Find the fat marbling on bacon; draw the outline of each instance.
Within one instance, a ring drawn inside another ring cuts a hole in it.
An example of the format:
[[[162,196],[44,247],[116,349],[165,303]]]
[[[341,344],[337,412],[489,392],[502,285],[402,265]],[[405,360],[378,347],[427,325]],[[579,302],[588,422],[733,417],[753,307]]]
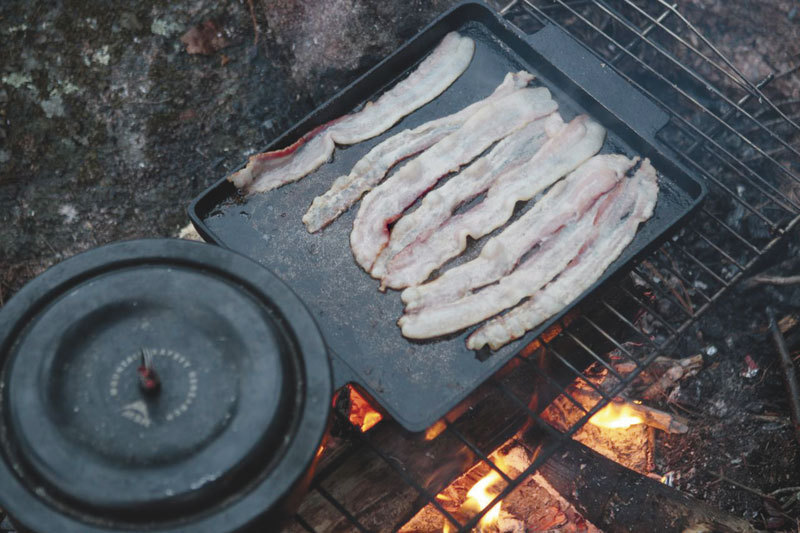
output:
[[[417,240],[395,255],[387,264],[386,274],[382,280],[384,287],[403,288],[421,283],[436,269],[450,259],[459,255],[466,248],[467,237],[480,238],[505,224],[511,217],[517,202],[529,200],[599,151],[605,138],[605,129],[584,114],[574,119],[544,144],[540,150],[525,164],[516,168],[494,182],[487,192],[484,200],[465,212],[452,217],[425,238]]]
[[[595,223],[591,239],[583,250],[559,276],[525,302],[505,314],[486,323],[470,335],[467,340],[467,347],[475,351],[487,345],[496,350],[511,341],[520,337],[562,310],[600,278],[603,273],[632,241],[640,224],[651,217],[657,200],[658,188],[656,172],[646,158],[637,172],[625,183],[626,191],[634,190],[634,201],[618,201]]]
[[[410,313],[429,307],[434,307],[459,299],[474,290],[494,282],[508,274],[527,253],[536,246],[555,239],[554,235],[563,227],[580,218],[603,195],[616,186],[626,173],[638,160],[615,154],[595,155],[556,184],[522,216],[484,244],[477,258],[448,270],[430,282],[405,289],[401,296],[406,305],[405,312]]]
[[[419,238],[425,238],[451,216],[458,207],[481,194],[496,180],[505,173],[529,160],[547,140],[547,131],[554,132],[563,122],[557,112],[530,123],[501,141],[486,155],[474,161],[442,186],[431,191],[423,197],[421,204],[417,209],[399,219],[392,229],[387,246],[381,251],[372,268],[371,273],[373,277],[382,278],[386,273],[386,265],[395,254]]]
[[[336,144],[345,145],[354,144],[383,133],[403,117],[434,99],[455,81],[467,68],[474,52],[475,45],[472,40],[451,31],[433,51],[411,74],[373,102],[368,103],[359,111],[335,120],[312,131],[287,148],[255,155],[249,158],[246,167],[227,177],[237,187],[250,193],[267,191],[300,179],[315,170],[331,157]]]
[[[461,127],[438,142],[413,160],[405,164],[393,175],[365,196],[358,211],[350,237],[351,248],[357,263],[369,273],[376,258],[389,241],[388,225],[399,218],[414,201],[434,186],[439,179],[468,163],[491,145],[536,119],[552,113],[557,107],[546,88],[525,88],[485,106],[469,118]]]
[[[564,195],[564,187],[549,193],[521,218],[487,243],[483,249],[489,248],[489,253],[477,259],[474,266],[483,267],[486,277],[477,286],[487,285],[495,281],[500,281],[479,291],[465,291],[465,295],[454,301],[426,306],[413,311],[408,309],[399,322],[405,336],[413,338],[435,337],[463,329],[493,316],[535,293],[564,269],[591,237],[593,225],[611,203],[625,200],[618,198],[624,186],[619,184],[625,173],[634,163],[623,156],[591,160],[569,177],[578,177],[578,186],[567,188],[574,195],[597,181],[601,185],[581,198]],[[508,273],[520,257],[538,245],[512,273]],[[551,212],[552,208],[561,212]]]
[[[471,116],[486,105],[528,85],[534,77],[527,72],[522,71],[515,73],[508,73],[502,83],[487,97],[451,115],[427,122],[413,129],[405,130],[385,140],[373,148],[355,164],[351,172],[336,179],[329,190],[315,199],[302,219],[309,232],[314,233],[329,224],[361,198],[361,196],[376,186],[395,164],[428,148],[457,129]]]

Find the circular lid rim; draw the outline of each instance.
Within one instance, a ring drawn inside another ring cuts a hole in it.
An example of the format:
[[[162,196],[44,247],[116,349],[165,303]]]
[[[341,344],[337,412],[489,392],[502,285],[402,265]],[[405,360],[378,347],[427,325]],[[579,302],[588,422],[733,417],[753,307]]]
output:
[[[248,487],[248,492],[210,513],[193,515],[182,521],[148,525],[148,531],[167,533],[185,531],[187,525],[199,533],[238,529],[254,522],[288,494],[294,485],[306,472],[316,453],[327,426],[333,387],[332,375],[326,346],[316,323],[300,298],[277,276],[253,260],[228,249],[209,244],[177,239],[141,239],[113,243],[78,254],[52,267],[27,284],[0,309],[0,365],[25,324],[51,299],[76,284],[116,265],[179,262],[222,273],[241,284],[255,295],[273,302],[290,324],[283,324],[299,347],[303,372],[305,395],[292,440],[284,449],[283,455],[268,474]],[[33,493],[30,487],[21,481],[8,463],[8,458],[3,453],[0,462],[0,486],[5,487],[0,496],[0,503],[18,524],[32,530],[99,533],[131,531],[131,523],[113,525],[105,518],[95,517],[96,521],[84,521],[60,510]],[[3,441],[7,437],[5,428],[0,425]]]

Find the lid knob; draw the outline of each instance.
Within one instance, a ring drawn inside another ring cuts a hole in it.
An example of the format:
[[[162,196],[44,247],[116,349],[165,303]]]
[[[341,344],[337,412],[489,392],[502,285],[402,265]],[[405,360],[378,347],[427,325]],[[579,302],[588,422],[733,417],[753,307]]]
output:
[[[142,348],[140,352],[141,354],[141,362],[138,368],[139,384],[142,391],[147,395],[151,396],[155,395],[160,391],[161,385],[160,379],[154,368],[152,355],[147,348]]]

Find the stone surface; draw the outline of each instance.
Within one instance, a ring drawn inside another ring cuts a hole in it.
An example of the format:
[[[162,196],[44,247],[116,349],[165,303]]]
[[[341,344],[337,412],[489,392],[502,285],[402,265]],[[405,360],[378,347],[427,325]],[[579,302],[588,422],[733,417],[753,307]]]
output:
[[[145,3],[60,1],[51,3],[16,0],[0,4],[0,256],[0,304],[28,280],[52,264],[85,249],[120,239],[176,235],[187,220],[185,210],[192,198],[266,144],[417,31],[456,1],[446,0],[404,2],[267,0],[253,1],[258,43],[248,2],[244,0],[222,3],[205,0],[154,1]],[[212,19],[231,46],[207,56],[189,54],[179,38],[189,29]]]

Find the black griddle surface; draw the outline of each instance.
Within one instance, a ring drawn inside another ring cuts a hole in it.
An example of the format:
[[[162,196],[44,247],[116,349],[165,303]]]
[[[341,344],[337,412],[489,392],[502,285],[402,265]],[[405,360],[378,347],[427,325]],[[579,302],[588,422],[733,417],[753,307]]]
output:
[[[333,160],[299,182],[242,201],[233,186],[223,179],[197,198],[189,210],[193,222],[202,235],[216,243],[236,250],[258,261],[289,284],[306,303],[320,327],[331,352],[338,386],[352,380],[362,386],[403,426],[412,431],[423,430],[447,412],[570,308],[520,339],[485,357],[465,348],[465,340],[474,327],[456,335],[422,342],[405,339],[396,323],[404,310],[398,291],[378,292],[378,282],[357,266],[350,251],[349,236],[359,203],[322,231],[309,235],[300,219],[315,196],[325,193],[335,178],[350,171],[354,164],[374,146],[393,134],[456,111],[490,94],[509,71],[527,70],[537,76],[533,84],[549,87],[565,121],[586,112],[609,129],[602,153],[648,156],[659,171],[660,194],[654,216],[640,228],[633,242],[596,283],[575,302],[572,307],[639,255],[657,244],[698,205],[706,190],[680,166],[654,136],[666,123],[667,115],[557,27],[549,26],[525,38],[482,4],[468,3],[445,14],[408,43],[279,138],[269,149],[287,145],[315,126],[353,110],[357,105],[373,99],[404,76],[449,31],[455,29],[476,40],[476,51],[468,70],[442,95],[410,115],[382,135],[351,147],[337,147]],[[472,244],[465,255],[449,264],[455,264],[475,255],[485,238]]]

